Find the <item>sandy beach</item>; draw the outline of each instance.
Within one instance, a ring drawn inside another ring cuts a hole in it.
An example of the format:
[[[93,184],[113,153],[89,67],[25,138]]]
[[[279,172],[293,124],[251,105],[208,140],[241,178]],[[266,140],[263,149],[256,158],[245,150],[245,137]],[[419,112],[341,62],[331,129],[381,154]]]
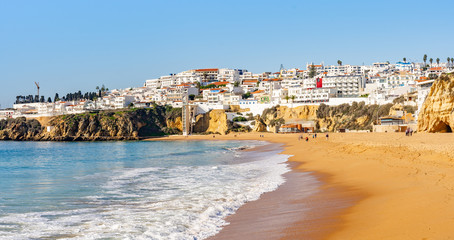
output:
[[[156,140],[261,140],[284,144],[284,154],[293,155],[290,159],[295,170],[286,177],[288,181],[276,191],[264,194],[258,201],[247,203],[226,220],[231,223],[212,239],[251,239],[251,236],[262,236],[255,239],[454,239],[454,135],[417,133],[407,138],[404,133],[330,133],[328,140],[323,133],[314,138],[310,137],[308,142],[298,140],[298,134],[242,133],[223,136],[202,135],[185,137],[181,136],[170,136]],[[317,193],[308,198],[304,197],[298,198],[300,174],[309,174],[316,177],[320,182]],[[304,206],[311,206],[311,211],[298,214],[294,212],[303,211]]]

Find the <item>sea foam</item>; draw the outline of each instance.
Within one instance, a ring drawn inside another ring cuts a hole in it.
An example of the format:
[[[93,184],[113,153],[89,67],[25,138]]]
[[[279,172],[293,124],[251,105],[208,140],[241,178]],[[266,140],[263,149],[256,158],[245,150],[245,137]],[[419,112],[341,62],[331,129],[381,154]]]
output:
[[[256,155],[257,161],[244,162],[237,164],[220,164],[214,165],[135,168],[124,168],[103,175],[98,173],[92,176],[85,176],[85,178],[100,178],[105,180],[96,194],[68,200],[68,204],[80,207],[69,210],[52,210],[39,212],[19,213],[10,213],[0,217],[0,239],[66,238],[78,239],[204,239],[217,233],[227,224],[225,217],[233,213],[245,203],[259,199],[261,194],[274,190],[285,181],[282,175],[290,170],[286,163],[288,156],[274,153]],[[237,153],[241,157],[251,156],[255,153]]]

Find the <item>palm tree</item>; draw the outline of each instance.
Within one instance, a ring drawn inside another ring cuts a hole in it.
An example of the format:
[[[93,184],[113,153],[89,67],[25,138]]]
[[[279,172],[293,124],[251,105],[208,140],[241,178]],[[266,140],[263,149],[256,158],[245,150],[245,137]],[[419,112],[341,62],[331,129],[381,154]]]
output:
[[[291,108],[293,108],[293,104],[296,97],[297,96],[293,95],[291,97],[292,101]]]
[[[451,58],[451,64],[453,64],[454,62],[454,58]]]
[[[432,66],[433,60],[433,58],[430,58],[429,61],[431,66]]]
[[[287,95],[286,94],[285,98],[288,104],[288,100],[291,98]]]
[[[339,66],[342,66],[342,62],[343,61],[339,60],[337,62]]]
[[[424,66],[426,66],[427,56],[427,54],[424,54],[423,58],[424,64]]]
[[[440,60],[439,58],[436,59],[437,65],[438,66],[439,66]]]
[[[406,62],[406,58],[404,56],[403,60],[405,64]]]
[[[449,68],[450,65],[450,57],[447,57],[447,62]]]

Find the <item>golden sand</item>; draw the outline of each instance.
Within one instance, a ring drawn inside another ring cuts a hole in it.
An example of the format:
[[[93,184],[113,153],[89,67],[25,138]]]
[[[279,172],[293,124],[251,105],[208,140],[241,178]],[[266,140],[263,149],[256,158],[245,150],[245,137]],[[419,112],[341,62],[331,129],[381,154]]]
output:
[[[360,198],[354,205],[344,210],[333,213],[332,217],[325,217],[316,224],[327,225],[320,234],[311,235],[311,239],[454,239],[454,134],[433,134],[419,133],[407,138],[404,133],[330,133],[328,141],[323,133],[315,139],[310,137],[308,142],[298,140],[299,134],[243,133],[224,136],[217,135],[191,136],[171,136],[163,139],[174,140],[241,140],[263,140],[285,144],[285,154],[294,155],[289,160],[302,163],[296,168],[321,174],[324,185],[320,188],[325,189],[337,188],[336,193],[340,198],[347,194]],[[280,235],[287,239],[297,238],[299,230],[303,237],[307,224],[294,224],[278,231],[288,234]]]

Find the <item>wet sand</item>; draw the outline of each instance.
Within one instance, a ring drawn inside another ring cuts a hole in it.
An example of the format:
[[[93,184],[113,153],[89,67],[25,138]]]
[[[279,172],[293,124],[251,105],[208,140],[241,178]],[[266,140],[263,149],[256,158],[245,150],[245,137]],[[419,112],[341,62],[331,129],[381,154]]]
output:
[[[416,134],[410,138],[401,133],[348,133],[330,134],[328,140],[320,133],[317,139],[310,138],[308,142],[298,140],[299,134],[275,134],[251,133],[222,136],[216,135],[214,139],[224,140],[262,140],[285,144],[284,154],[294,155],[289,160],[300,164],[292,166],[298,170],[286,175],[288,181],[274,192],[264,194],[258,201],[247,203],[226,220],[232,223],[211,239],[425,239],[447,239],[454,238],[454,135],[450,134]],[[320,182],[316,193],[307,198],[300,184],[305,181],[308,173]],[[186,137],[176,136],[164,138],[170,140],[213,140],[212,135]]]

